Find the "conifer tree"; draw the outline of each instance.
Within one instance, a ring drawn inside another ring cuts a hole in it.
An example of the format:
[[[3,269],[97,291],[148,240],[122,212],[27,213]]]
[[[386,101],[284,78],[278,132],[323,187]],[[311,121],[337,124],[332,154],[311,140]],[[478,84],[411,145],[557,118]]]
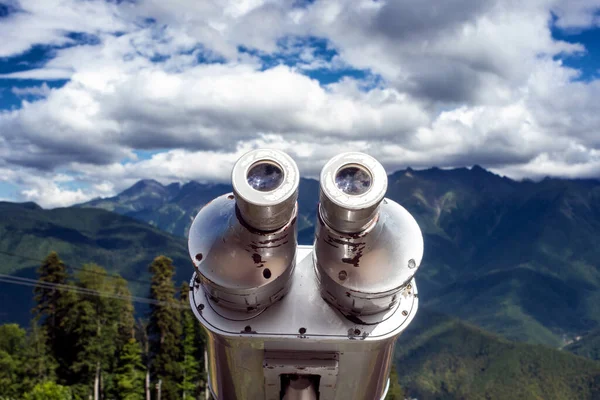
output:
[[[49,350],[47,339],[46,329],[40,326],[34,318],[30,325],[30,330],[25,341],[25,345],[23,353],[23,357],[26,362],[23,362],[22,375],[21,379],[23,388],[23,391],[30,391],[38,384],[48,381],[55,381],[56,377],[55,373],[57,366],[56,361]]]
[[[117,389],[116,392],[116,398],[123,400],[143,400],[145,391],[145,368],[142,359],[142,350],[140,345],[134,338],[130,338],[121,351],[115,377]]]
[[[65,265],[60,259],[56,252],[51,252],[46,258],[38,270],[39,280],[54,285],[62,285],[64,286],[43,287],[37,286],[34,290],[36,305],[32,311],[44,330],[48,348],[52,357],[57,363],[57,373],[59,382],[69,382],[70,368],[73,361],[72,343],[73,339],[70,335],[70,327],[73,307],[77,302],[77,295],[68,289],[70,276]]]
[[[47,382],[39,383],[29,392],[24,395],[23,400],[71,400],[72,398],[71,390],[67,387],[49,381]]]
[[[180,375],[180,369],[178,363],[180,356],[180,342],[181,334],[180,313],[181,309],[180,304],[175,298],[175,289],[173,281],[174,269],[171,259],[160,255],[152,263],[150,267],[152,278],[150,297],[160,304],[151,304],[150,317],[148,328],[148,334],[150,343],[151,363],[151,375],[154,382],[162,381],[162,400],[174,400],[179,398],[177,385]]]
[[[25,341],[25,331],[16,324],[0,325],[0,398],[17,398],[21,390],[20,379],[20,374],[22,366],[22,354]]]
[[[181,315],[182,325],[182,346],[181,373],[182,375],[180,384],[178,386],[182,393],[183,400],[196,398],[199,393],[200,383],[201,378],[200,373],[200,364],[196,356],[197,352],[195,324],[196,320],[189,306],[189,285],[184,282],[181,287],[180,292],[180,298],[182,305]]]
[[[105,389],[104,384],[111,383],[110,373],[115,367],[114,359],[119,343],[119,335],[121,315],[131,308],[131,304],[127,305],[127,301],[113,297],[117,289],[122,292],[127,289],[118,284],[115,287],[115,280],[108,276],[104,269],[96,265],[85,265],[82,272],[78,274],[78,286],[84,290],[93,291],[88,294],[82,294],[74,311],[76,321],[74,325],[74,331],[76,338],[73,344],[76,351],[76,359],[72,367],[73,371],[77,374],[77,385],[74,389],[76,396],[85,396],[92,393],[94,400],[100,399]],[[134,320],[130,314],[126,319]]]
[[[102,391],[110,398],[118,398],[119,394],[115,375],[118,367],[119,357],[131,338],[135,337],[134,326],[135,322],[134,317],[134,308],[130,299],[131,293],[128,288],[126,280],[118,276],[114,275],[108,280],[110,293],[115,295],[115,298],[106,298],[109,304],[107,320],[111,326],[111,335],[114,335],[114,345],[115,355],[108,362],[105,366],[102,377]]]

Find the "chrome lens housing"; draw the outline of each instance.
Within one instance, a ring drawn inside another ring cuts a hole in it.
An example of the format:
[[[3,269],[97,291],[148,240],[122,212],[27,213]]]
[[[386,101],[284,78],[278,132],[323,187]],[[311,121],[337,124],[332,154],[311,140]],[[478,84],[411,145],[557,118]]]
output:
[[[293,159],[283,152],[271,149],[259,149],[244,154],[236,163],[232,172],[232,183],[235,196],[236,204],[244,221],[253,228],[263,231],[274,231],[285,225],[291,218],[298,195],[299,171]]]
[[[402,206],[384,197],[387,189],[387,176],[382,165],[370,156],[360,153],[345,153],[332,158],[324,167],[321,173],[321,185],[319,214],[314,253],[314,265],[322,297],[328,302],[349,317],[373,315],[392,309],[398,305],[400,296],[410,290],[408,286],[420,264],[423,252],[423,238],[416,221]]]
[[[320,209],[321,215],[325,222],[334,229],[340,232],[358,232],[365,229],[375,217],[378,207],[384,196],[387,189],[387,177],[383,166],[371,156],[353,151],[352,153],[344,153],[332,158],[322,169],[320,177]]]
[[[197,271],[197,278],[212,302],[210,304],[220,311],[222,315],[237,318],[228,314],[228,310],[240,311],[253,313],[263,310],[283,297],[288,292],[295,264],[297,240],[296,223],[299,175],[296,163],[286,154],[276,150],[263,149],[252,151],[242,156],[235,165],[232,173],[233,193],[220,196],[205,206],[198,214],[192,224],[189,234],[188,249]]]

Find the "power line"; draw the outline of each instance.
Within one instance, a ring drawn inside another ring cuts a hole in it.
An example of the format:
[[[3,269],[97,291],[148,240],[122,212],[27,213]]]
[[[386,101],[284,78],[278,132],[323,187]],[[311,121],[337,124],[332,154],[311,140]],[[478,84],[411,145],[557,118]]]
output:
[[[100,275],[114,279],[125,279],[128,283],[132,283],[151,284],[151,281],[140,280],[134,279],[126,279],[119,276],[109,275],[108,273],[104,274],[100,272],[71,266],[63,262],[66,268],[79,271],[85,271],[86,273],[90,273]],[[42,260],[5,251],[0,250],[0,254],[32,261],[36,262],[40,264],[46,261]]]
[[[49,289],[74,292],[79,294],[111,298],[147,304],[150,304],[173,308],[188,309],[189,307],[185,305],[168,303],[148,298],[135,296],[119,295],[120,294],[94,290],[77,286],[53,283],[44,281],[2,274],[0,274],[0,282],[33,287],[40,287]]]

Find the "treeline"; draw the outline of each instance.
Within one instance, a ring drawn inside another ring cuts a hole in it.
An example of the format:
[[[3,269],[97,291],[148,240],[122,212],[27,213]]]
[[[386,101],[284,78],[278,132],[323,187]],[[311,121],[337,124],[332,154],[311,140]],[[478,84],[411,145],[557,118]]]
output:
[[[125,279],[107,273],[105,269],[93,264],[85,265],[73,276],[56,253],[50,253],[38,270],[39,282],[34,291],[36,305],[32,311],[33,318],[27,331],[15,324],[0,325],[0,399],[50,400],[91,399],[153,400],[159,398],[165,400],[204,398],[205,389],[204,352],[204,336],[189,306],[189,286],[184,283],[177,292],[173,282],[174,268],[170,259],[162,256],[155,259],[149,267],[152,274],[149,298],[132,298]],[[135,320],[132,299],[149,303],[150,311],[147,319]]]

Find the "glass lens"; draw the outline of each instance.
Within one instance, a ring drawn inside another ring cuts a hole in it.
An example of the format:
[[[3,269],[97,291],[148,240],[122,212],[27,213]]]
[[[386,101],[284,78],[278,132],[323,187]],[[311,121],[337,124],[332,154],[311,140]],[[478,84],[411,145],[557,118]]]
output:
[[[345,193],[349,195],[360,195],[367,192],[371,186],[372,178],[368,171],[357,166],[346,166],[339,170],[336,175],[335,180],[336,186]]]
[[[273,191],[279,187],[283,181],[284,175],[281,168],[275,164],[270,162],[259,162],[251,167],[247,174],[247,181],[250,186],[256,190],[263,192]]]

